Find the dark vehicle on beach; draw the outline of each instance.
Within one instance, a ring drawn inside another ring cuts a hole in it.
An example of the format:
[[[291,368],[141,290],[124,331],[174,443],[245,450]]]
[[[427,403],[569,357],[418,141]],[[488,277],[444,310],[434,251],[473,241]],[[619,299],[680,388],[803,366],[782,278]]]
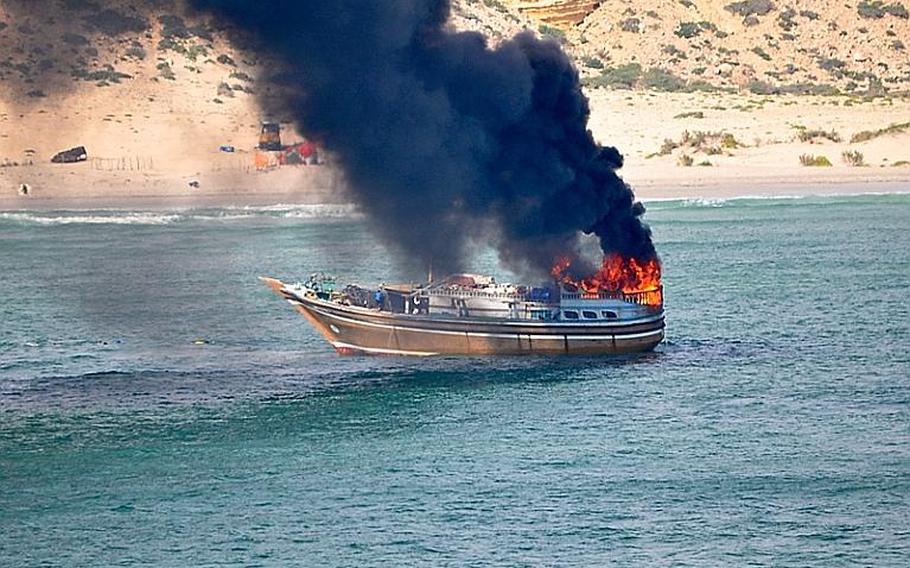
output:
[[[78,146],[67,150],[59,152],[52,157],[51,162],[54,163],[75,163],[85,161],[87,160],[87,152],[84,146]]]

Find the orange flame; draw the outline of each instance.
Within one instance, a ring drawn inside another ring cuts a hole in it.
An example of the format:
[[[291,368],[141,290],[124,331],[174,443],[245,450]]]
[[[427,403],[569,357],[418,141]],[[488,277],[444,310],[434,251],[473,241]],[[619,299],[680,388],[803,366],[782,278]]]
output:
[[[567,272],[572,262],[566,257],[557,259],[550,273],[560,283],[574,287],[580,291],[584,297],[596,297],[602,294],[613,294],[632,295],[638,303],[657,306],[662,304],[661,269],[660,262],[656,257],[643,262],[631,257],[627,258],[617,254],[609,254],[604,256],[600,269],[592,275],[578,280],[572,278]]]

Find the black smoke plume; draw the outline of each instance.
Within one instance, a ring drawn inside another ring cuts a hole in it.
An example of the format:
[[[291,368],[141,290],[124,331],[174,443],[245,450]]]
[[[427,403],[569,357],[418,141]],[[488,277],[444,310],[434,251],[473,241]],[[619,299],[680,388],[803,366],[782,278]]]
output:
[[[555,41],[539,39],[527,31],[492,49],[478,32],[454,32],[445,26],[451,9],[446,0],[359,0],[273,1],[265,5],[241,0],[198,0],[194,3],[253,35],[267,54],[283,63],[283,80],[294,87],[280,109],[292,115],[301,130],[333,151],[345,173],[354,196],[383,237],[407,258],[446,272],[462,270],[470,241],[492,240],[505,264],[518,272],[546,274],[558,255],[578,259],[582,231],[596,234],[603,250],[647,260],[655,256],[649,229],[639,220],[645,208],[634,201],[633,193],[615,172],[624,162],[616,148],[598,146],[587,126],[589,108],[573,64]]]
[[[555,41],[539,39],[527,31],[491,49],[479,33],[451,31],[446,25],[450,11],[448,0],[278,0],[265,4],[240,0],[195,0],[195,5],[250,33],[270,56],[283,63],[283,80],[294,87],[280,109],[292,115],[300,129],[335,153],[357,201],[374,223],[380,235],[408,258],[444,271],[462,270],[470,241],[492,241],[505,264],[518,272],[546,274],[557,256],[567,255],[578,263],[581,232],[595,233],[603,250],[647,260],[656,256],[648,228],[640,219],[644,209],[616,172],[624,160],[616,148],[598,146],[587,126],[589,108],[573,64]]]

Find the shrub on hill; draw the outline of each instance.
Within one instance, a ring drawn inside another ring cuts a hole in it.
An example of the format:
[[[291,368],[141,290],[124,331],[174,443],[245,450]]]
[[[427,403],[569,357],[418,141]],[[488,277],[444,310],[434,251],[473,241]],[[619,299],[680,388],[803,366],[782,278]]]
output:
[[[744,0],[726,5],[724,9],[732,13],[743,17],[754,16],[756,15],[761,16],[768,14],[774,9],[774,4],[769,0]]]
[[[772,57],[760,47],[756,46],[751,49],[751,51],[766,61],[771,61]]]
[[[147,21],[141,18],[126,15],[111,9],[106,9],[82,18],[87,28],[91,31],[112,37],[122,35],[128,33],[138,33],[146,31],[148,27]]]
[[[880,0],[862,0],[857,7],[857,12],[861,17],[871,19],[881,19],[887,14],[904,19],[910,18],[910,13],[903,4],[896,2],[890,4],[886,4]]]
[[[541,24],[538,29],[541,35],[551,38],[555,40],[560,43],[564,43],[567,39],[564,31],[558,28],[544,24]]]
[[[132,79],[131,75],[117,71],[112,65],[105,65],[104,68],[90,71],[83,68],[74,70],[72,74],[75,78],[87,81],[93,81],[101,84],[120,83],[121,79]]]
[[[588,86],[597,87],[609,87],[632,88],[638,81],[642,73],[642,66],[636,62],[624,65],[604,68],[599,76],[587,79],[584,83]]]
[[[241,81],[252,82],[254,81],[253,77],[241,71],[235,71],[230,73],[229,77],[232,78],[237,79]]]
[[[641,19],[633,17],[620,21],[620,28],[622,31],[634,33],[639,33],[640,31]]]
[[[681,22],[673,33],[677,36],[686,39],[690,39],[699,35],[704,31],[709,31],[719,33],[716,25],[707,21],[701,21],[697,22]]]
[[[61,38],[63,42],[69,45],[79,47],[87,45],[91,42],[84,36],[80,34],[70,33],[64,33]]]
[[[684,90],[686,86],[686,82],[669,71],[661,68],[651,68],[644,73],[641,78],[641,83],[643,87],[654,90],[670,92],[676,92]]]
[[[160,62],[156,67],[160,74],[162,78],[173,81],[176,80],[176,76],[173,71],[169,63],[165,62]]]
[[[904,123],[893,123],[884,128],[872,131],[860,131],[852,136],[850,142],[855,143],[868,141],[881,136],[902,133],[910,129],[910,122],[906,122]]]
[[[138,43],[133,43],[125,52],[126,56],[134,58],[139,60],[143,60],[146,58],[147,54],[145,50],[142,45]]]

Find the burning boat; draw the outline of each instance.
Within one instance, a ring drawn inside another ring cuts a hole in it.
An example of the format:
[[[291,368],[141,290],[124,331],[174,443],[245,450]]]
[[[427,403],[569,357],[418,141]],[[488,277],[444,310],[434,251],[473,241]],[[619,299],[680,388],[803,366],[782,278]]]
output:
[[[373,289],[350,285],[338,291],[332,278],[316,274],[303,283],[287,284],[271,277],[261,279],[275,292],[286,300],[299,312],[342,354],[439,355],[536,354],[596,354],[641,352],[653,349],[664,337],[663,295],[657,262],[644,264],[608,257],[600,271],[590,278],[573,281],[567,274],[568,262],[558,263],[553,271],[554,281],[551,287],[532,287],[498,283],[491,277],[468,274],[453,275],[440,281],[419,285],[383,285]]]

